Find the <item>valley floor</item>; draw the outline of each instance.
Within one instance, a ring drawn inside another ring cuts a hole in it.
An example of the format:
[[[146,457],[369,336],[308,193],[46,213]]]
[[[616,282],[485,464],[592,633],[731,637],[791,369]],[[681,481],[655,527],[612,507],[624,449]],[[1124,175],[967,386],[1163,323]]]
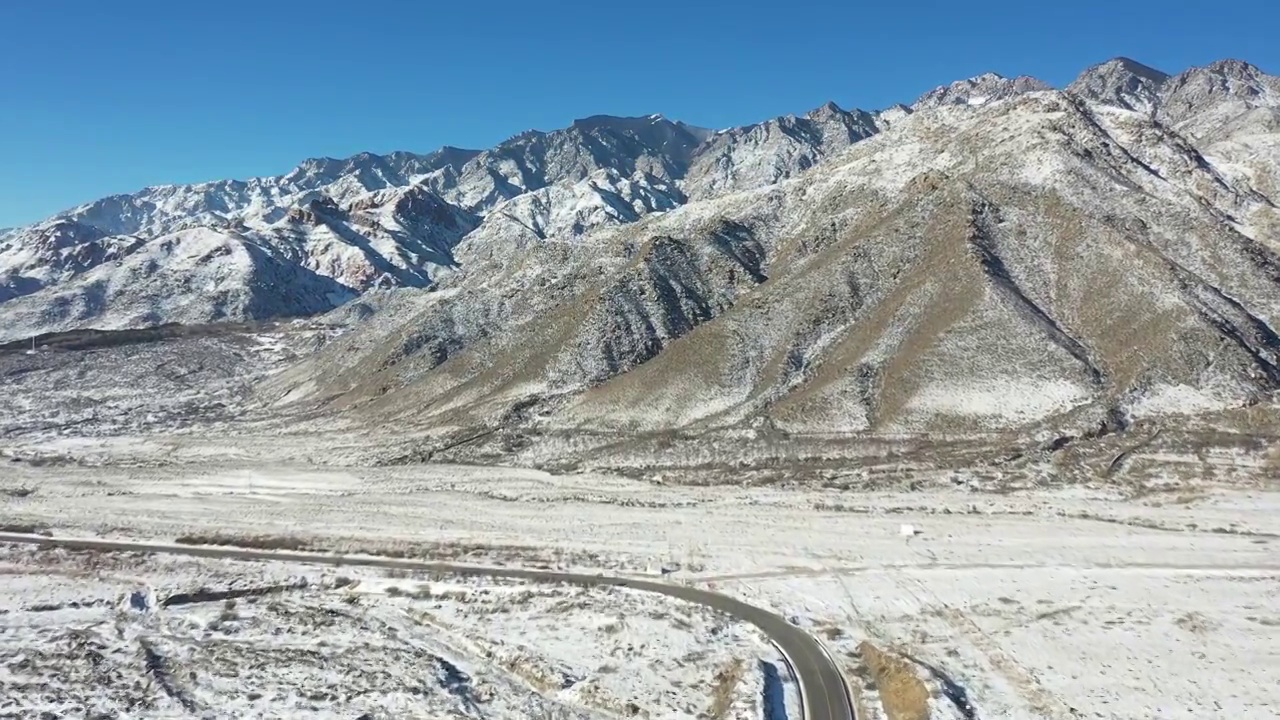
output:
[[[9,531],[417,556],[466,562],[648,575],[709,587],[781,613],[816,633],[845,665],[865,718],[885,718],[900,705],[862,641],[908,660],[933,718],[1271,718],[1280,702],[1280,493],[1271,490],[1182,485],[1133,497],[1100,486],[991,495],[958,489],[878,494],[748,487],[681,488],[606,476],[455,466],[354,469],[219,465],[143,468],[7,465],[0,472],[0,526]],[[187,707],[235,707],[248,716],[280,707],[321,716],[598,717],[799,717],[781,659],[757,630],[695,607],[620,590],[583,590],[354,572],[345,577],[311,567],[11,548],[0,559],[6,614],[0,615],[3,684],[22,690],[0,715],[136,708],[152,717],[181,716]],[[218,590],[288,585],[272,595],[155,606],[201,587]]]

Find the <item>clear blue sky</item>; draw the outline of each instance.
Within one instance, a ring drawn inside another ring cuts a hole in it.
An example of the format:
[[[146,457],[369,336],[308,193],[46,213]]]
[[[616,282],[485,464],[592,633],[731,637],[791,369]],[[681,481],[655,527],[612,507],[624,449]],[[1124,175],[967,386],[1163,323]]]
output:
[[[6,0],[0,3],[0,158],[0,227],[30,222],[81,202],[147,185],[283,173],[305,157],[403,149],[427,152],[443,144],[484,148],[527,128],[552,129],[589,114],[643,115],[656,112],[714,129],[806,110],[827,101],[870,109],[913,98],[939,84],[986,71],[1033,75],[1063,85],[1087,65],[1123,54],[1170,72],[1225,57],[1244,58],[1273,73],[1280,72],[1280,0],[1066,0],[891,0],[887,2],[704,0],[566,1],[330,0]]]

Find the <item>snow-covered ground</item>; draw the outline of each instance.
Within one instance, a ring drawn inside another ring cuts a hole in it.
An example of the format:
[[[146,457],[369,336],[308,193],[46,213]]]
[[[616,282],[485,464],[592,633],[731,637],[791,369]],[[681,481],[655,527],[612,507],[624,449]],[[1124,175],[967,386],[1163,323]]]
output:
[[[9,548],[0,553],[0,596],[6,611],[0,615],[0,717],[245,717],[696,718],[760,718],[767,702],[788,703],[796,717],[796,690],[779,655],[756,629],[700,606],[630,590],[384,576],[380,571],[353,569],[337,575],[302,566]]]
[[[337,469],[224,465],[141,468],[34,467],[10,462],[0,473],[0,524],[59,534],[299,546],[320,550],[392,553],[472,562],[643,574],[674,568],[673,580],[710,587],[777,611],[814,630],[845,663],[870,717],[878,716],[878,696],[854,650],[862,639],[912,658],[964,690],[978,718],[1273,718],[1280,698],[1280,493],[1183,482],[1137,494],[1103,486],[997,494],[956,489],[882,493],[740,487],[673,487],[601,475],[553,475],[535,471],[447,466]],[[106,566],[72,574],[78,587],[57,597],[104,600],[102,607],[4,615],[0,649],[30,646],[13,624],[43,623],[48,642],[92,625],[101,643],[152,632],[179,658],[194,657],[202,637],[223,605],[192,605],[151,613],[117,615],[114,603],[144,581],[164,592],[218,585],[233,565],[241,583],[270,584],[310,573],[312,588],[272,597],[272,602],[314,615],[316,608],[359,608],[345,634],[371,628],[396,651],[375,663],[394,677],[415,642],[493,688],[525,687],[526,693],[499,692],[484,717],[527,717],[534,702],[614,708],[633,702],[652,717],[695,717],[712,707],[718,681],[742,668],[726,717],[761,717],[778,658],[756,632],[671,601],[623,593],[453,583],[436,579],[369,577],[340,590],[320,589],[319,570],[261,565],[98,556]],[[32,599],[70,580],[42,569],[6,575],[4,589]],[[282,697],[324,675],[311,660],[300,669],[262,681],[266,698]],[[293,621],[266,615],[262,600],[239,637],[258,637],[255,653],[271,654],[272,629]],[[930,701],[936,718],[965,716],[940,693]],[[181,618],[198,615],[206,628],[178,633]],[[554,689],[556,678],[577,678],[571,687]],[[920,531],[909,538],[899,534],[904,523]],[[353,663],[375,662],[352,651]]]

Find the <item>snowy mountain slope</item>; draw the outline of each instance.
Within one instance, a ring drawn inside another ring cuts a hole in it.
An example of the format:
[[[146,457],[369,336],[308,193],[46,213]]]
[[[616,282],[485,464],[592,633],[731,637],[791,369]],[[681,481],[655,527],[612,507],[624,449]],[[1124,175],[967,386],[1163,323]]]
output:
[[[968,105],[975,106],[1012,98],[1025,93],[1053,89],[1049,85],[1035,78],[1023,76],[1010,79],[995,73],[988,72],[973,78],[957,81],[945,86],[941,86],[920,97],[911,107],[914,111],[927,110],[952,105]]]
[[[579,233],[604,221],[628,223],[646,212],[673,207],[686,199],[672,179],[683,176],[693,151],[709,133],[656,116],[635,119],[599,116],[580,120],[563,131],[525,133],[483,153],[447,147],[429,155],[398,153],[382,156],[365,153],[343,160],[312,158],[282,177],[149,188],[134,195],[111,197],[70,210],[45,223],[13,231],[0,240],[0,303],[36,292],[52,283],[67,283],[104,262],[117,260],[146,243],[197,227],[233,233],[269,250],[271,257],[298,264],[300,271],[332,278],[357,294],[374,284],[422,287],[456,264],[449,252],[460,238],[478,226],[481,218],[463,207],[485,212],[514,197],[530,194],[520,205],[509,207],[503,219],[525,221],[532,227],[552,223],[534,235],[578,227]],[[560,190],[534,191],[576,181],[585,181],[584,192],[595,197],[595,211]],[[279,306],[275,314],[296,315],[331,308],[313,298],[299,304]],[[27,324],[18,321],[0,324],[0,336],[10,338]],[[17,309],[0,306],[0,321]],[[72,314],[87,322],[96,314]],[[155,322],[171,320],[160,313]]]
[[[688,200],[768,185],[804,171],[911,114],[911,109],[899,105],[882,112],[845,111],[830,103],[799,118],[791,116],[717,134],[658,116],[631,118],[596,116],[579,120],[563,130],[523,133],[485,152],[446,147],[431,154],[393,153],[383,156],[364,153],[346,159],[314,158],[279,177],[147,188],[136,194],[113,196],[69,210],[44,223],[11,231],[0,237],[0,303],[58,284],[140,247],[143,242],[188,229],[233,230],[274,249],[274,256],[290,259],[359,293],[375,282],[420,287],[454,265],[448,249],[479,223],[479,217],[501,205],[505,214],[485,227],[483,234],[500,242],[527,237],[547,239],[566,231],[575,237],[601,224],[631,223],[649,212],[670,209]],[[370,216],[371,207],[357,208],[357,217],[346,217],[343,205],[370,202],[369,195],[412,186],[426,188],[449,207],[438,206],[439,231],[413,221],[408,228],[391,218]],[[282,316],[302,313],[302,307],[280,307]],[[995,82],[985,76],[965,85],[978,87]],[[56,257],[41,249],[53,243],[61,247]],[[585,181],[589,183],[574,191],[555,190]],[[603,179],[604,184],[593,188],[591,178]]]
[[[465,239],[456,252],[475,280],[452,276],[433,300],[402,323],[378,324],[352,334],[267,385],[266,396],[363,408],[366,417],[413,424],[471,426],[518,423],[541,429],[702,430],[765,423],[794,433],[1018,428],[1052,420],[1086,429],[1158,412],[1239,406],[1270,394],[1280,385],[1280,266],[1271,237],[1251,237],[1237,230],[1235,216],[1276,213],[1266,199],[1216,173],[1186,139],[1140,114],[1091,105],[1063,92],[1037,92],[981,106],[954,105],[916,114],[796,179],[683,207],[588,235],[589,243],[536,246],[534,253],[493,254]]]
[[[100,228],[61,218],[21,232],[0,243],[0,294],[0,337],[11,339],[29,334],[82,327],[116,328],[177,322],[197,322],[307,315],[328,310],[375,285],[425,287],[440,273],[456,266],[450,249],[479,223],[479,219],[447,203],[420,185],[385,189],[357,196],[342,206],[327,196],[317,196],[271,223],[222,220],[216,224],[163,233],[152,238],[104,235]],[[259,268],[193,261],[192,257],[221,257],[229,249],[243,250],[236,257]],[[268,277],[281,287],[262,286]]]
[[[1127,58],[1119,57],[1091,67],[1065,88],[1066,91],[1084,99],[1129,110],[1148,113],[1152,112],[1160,102],[1160,91],[1171,76]]]
[[[1234,183],[1243,187],[1250,187],[1268,198],[1272,204],[1280,204],[1280,164],[1274,160],[1280,156],[1280,108],[1254,108],[1221,125],[1198,142],[1207,161],[1224,176],[1232,178]],[[1276,228],[1271,227],[1271,236],[1275,236]],[[1255,219],[1249,218],[1248,222],[1253,223]]]
[[[683,185],[691,198],[699,199],[735,191],[765,186],[791,177],[816,165],[824,159],[879,131],[876,117],[862,110],[844,111],[833,103],[827,103],[802,117],[786,116],[755,125],[727,130],[712,137],[696,156]]]
[[[128,236],[110,237],[99,228],[66,219],[54,219],[0,238],[0,302],[34,292],[47,285],[129,254],[142,242],[138,239]]]
[[[1280,137],[1280,77],[1267,75],[1253,65],[1237,60],[1225,60],[1200,68],[1192,68],[1172,78],[1163,86],[1157,116],[1189,138],[1221,173],[1230,175],[1239,183],[1250,187],[1266,196],[1273,202],[1280,202]]]
[[[259,319],[280,316],[283,308],[301,315],[319,312],[351,299],[356,293],[332,278],[317,274],[238,233],[200,228],[165,235],[145,243],[121,259],[102,263],[63,282],[3,304],[4,336],[15,337],[87,327],[117,329],[155,325],[168,322],[199,323],[231,319]]]
[[[1191,68],[1170,79],[1162,86],[1158,112],[1158,118],[1191,137],[1198,138],[1205,136],[1248,111],[1257,108],[1280,108],[1280,77],[1270,76],[1251,64],[1238,60],[1222,60],[1201,68]]]
[[[483,214],[499,203],[558,182],[583,180],[598,170],[611,170],[626,178],[638,172],[669,181],[683,177],[693,153],[710,132],[654,115],[641,118],[598,116],[577,120],[567,128],[550,132],[528,131],[478,155],[454,173],[437,173],[426,182],[443,197],[468,211]]]
[[[461,165],[476,155],[476,151],[444,148],[431,154],[393,153],[383,156],[363,153],[344,160],[325,158],[308,159],[287,174],[276,177],[219,181],[189,185],[171,185],[151,187],[130,195],[115,195],[74,208],[57,216],[95,227],[108,235],[137,234],[149,236],[200,225],[213,225],[238,220],[253,224],[275,222],[292,206],[306,201],[308,193],[321,192],[341,202],[369,191],[409,185],[415,178],[449,167]]]
[[[446,202],[420,184],[377,191],[358,196],[341,205],[327,196],[313,199],[304,206],[292,209],[282,220],[263,230],[246,229],[246,234],[263,244],[277,247],[289,258],[308,269],[338,280],[358,292],[378,283],[394,286],[426,287],[436,274],[455,266],[451,248],[479,224],[480,219]]]
[[[379,287],[431,288],[369,297],[333,317],[355,330],[265,385],[261,397],[282,407],[320,407],[408,427],[491,428],[498,425],[553,431],[609,428],[631,432],[765,427],[800,433],[998,430],[1056,424],[1089,433],[1151,414],[1235,407],[1265,399],[1280,386],[1280,237],[1277,79],[1235,60],[1168,76],[1122,57],[1089,69],[1064,92],[1035,80],[990,74],[940,87],[914,104],[871,113],[828,104],[807,114],[714,133],[660,118],[587,117],[560,131],[524,133],[490,150],[310,161],[289,175],[252,185],[143,191],[117,219],[94,224],[84,212],[0,236],[0,334],[12,339],[38,330],[314,314]]]
[[[675,183],[640,172],[626,178],[611,168],[596,171],[580,181],[567,180],[523,194],[502,203],[489,211],[476,234],[477,238],[490,238],[498,250],[512,243],[519,246],[538,241],[573,241],[598,228],[633,222],[650,213],[671,210],[686,202],[686,196]]]

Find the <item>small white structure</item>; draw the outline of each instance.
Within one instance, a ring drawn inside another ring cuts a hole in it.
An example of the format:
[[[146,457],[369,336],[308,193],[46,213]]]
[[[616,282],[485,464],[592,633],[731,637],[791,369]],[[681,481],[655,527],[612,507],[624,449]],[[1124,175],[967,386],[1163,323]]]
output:
[[[913,524],[902,524],[900,527],[900,535],[908,538],[913,537],[918,533]]]
[[[37,354],[36,343],[36,339],[33,335],[32,341],[32,345],[30,349],[24,352],[28,355],[33,355]]]

